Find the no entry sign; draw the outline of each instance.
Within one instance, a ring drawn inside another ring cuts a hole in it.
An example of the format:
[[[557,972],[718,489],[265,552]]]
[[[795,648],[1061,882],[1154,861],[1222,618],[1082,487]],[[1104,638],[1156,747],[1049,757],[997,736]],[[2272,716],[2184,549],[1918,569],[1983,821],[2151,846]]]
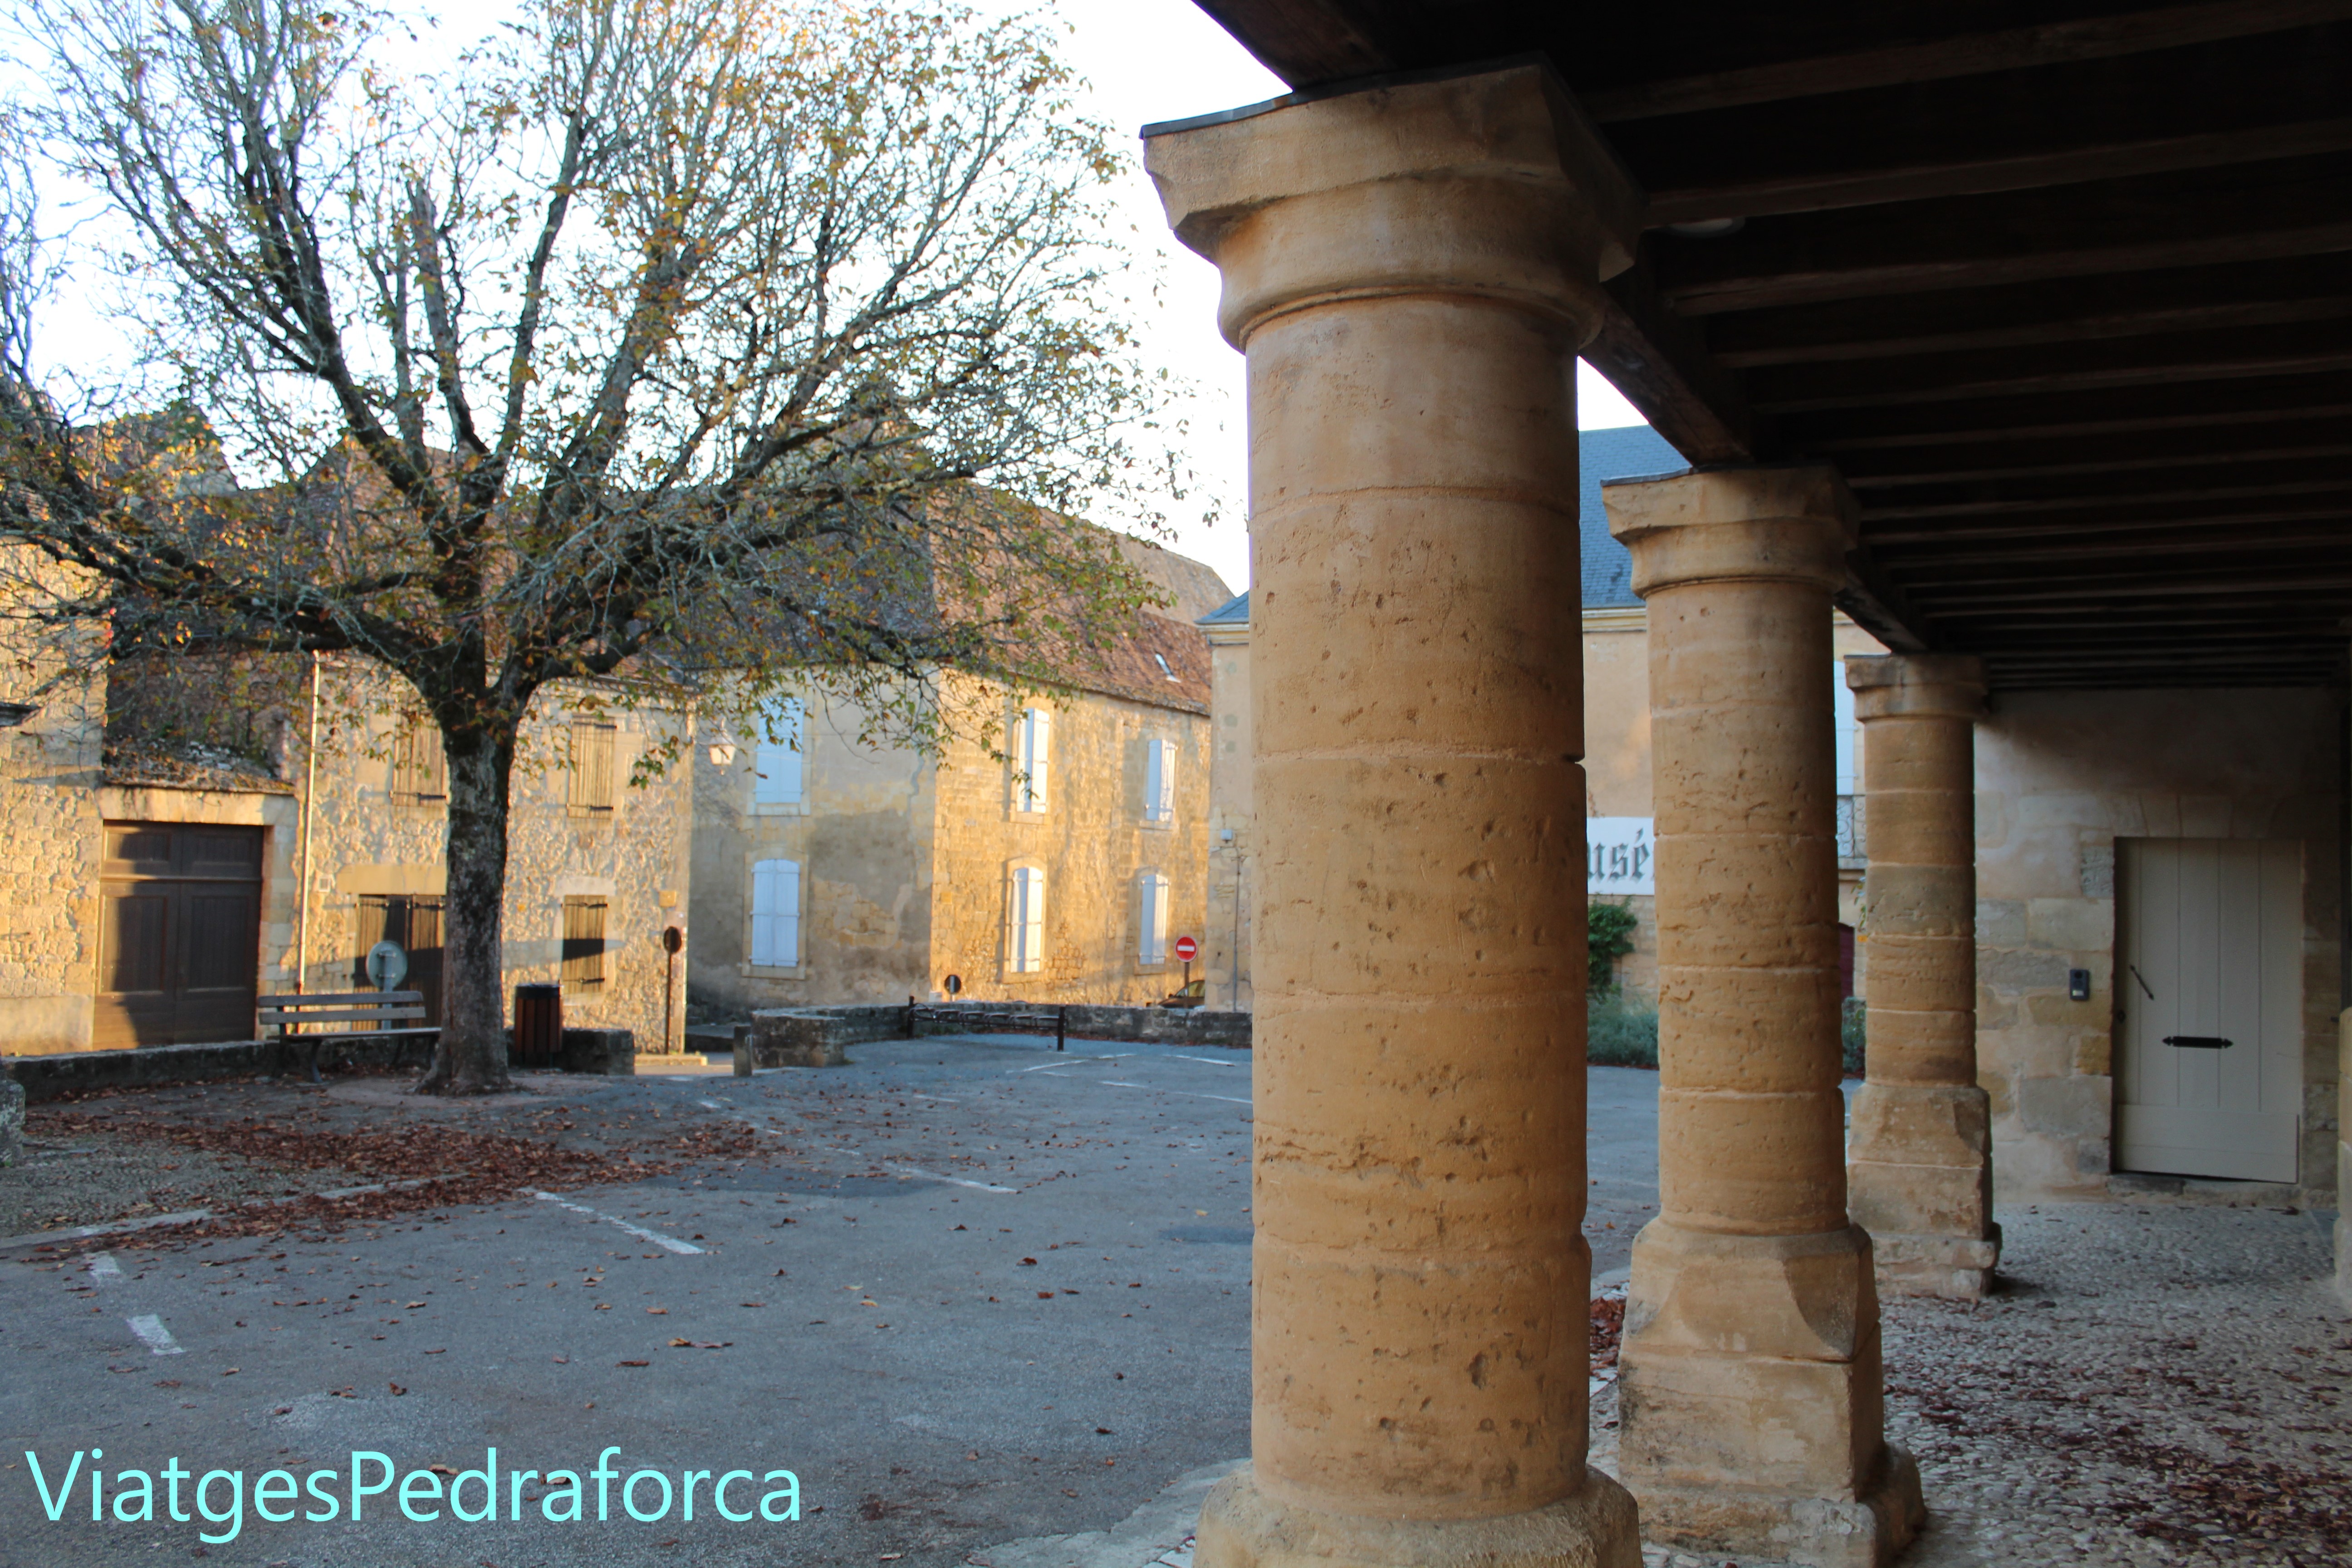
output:
[[[1180,962],[1189,963],[1198,957],[1198,944],[1192,937],[1188,935],[1176,938],[1173,944],[1173,954]]]

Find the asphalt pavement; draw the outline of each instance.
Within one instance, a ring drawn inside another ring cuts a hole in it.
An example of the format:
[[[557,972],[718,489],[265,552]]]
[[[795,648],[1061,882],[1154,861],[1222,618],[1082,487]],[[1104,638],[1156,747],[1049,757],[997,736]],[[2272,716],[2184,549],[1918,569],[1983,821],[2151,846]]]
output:
[[[749,1124],[775,1152],[637,1182],[428,1214],[324,1242],[226,1241],[15,1260],[0,1271],[0,1563],[52,1568],[196,1557],[250,1565],[770,1563],[957,1564],[995,1544],[1114,1528],[1180,1478],[1247,1453],[1250,1076],[1246,1053],[994,1037],[869,1045],[849,1068],[730,1077],[574,1079],[535,1089],[583,1112]],[[1592,1068],[1590,1141],[1595,1274],[1607,1279],[1654,1205],[1655,1074]],[[372,1490],[351,1518],[355,1452],[360,1481]]]

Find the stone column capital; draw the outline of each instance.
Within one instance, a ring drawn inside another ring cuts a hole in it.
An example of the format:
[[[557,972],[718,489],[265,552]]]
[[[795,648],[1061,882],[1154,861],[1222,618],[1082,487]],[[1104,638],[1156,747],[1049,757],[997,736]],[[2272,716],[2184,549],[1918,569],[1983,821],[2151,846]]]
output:
[[[1612,532],[1632,553],[1632,588],[1644,599],[1659,589],[1708,581],[1783,581],[1834,591],[1847,582],[1845,557],[1855,539],[1856,507],[1837,470],[1825,465],[1701,469],[1604,486],[1602,494]]]
[[[1968,655],[1893,654],[1845,656],[1845,683],[1855,695],[1855,713],[1862,722],[1890,717],[1942,717],[1974,720],[1982,716],[1987,688],[1981,660]]]
[[[1144,160],[1177,237],[1222,270],[1221,331],[1237,348],[1268,318],[1338,300],[1384,295],[1480,296],[1552,316],[1570,327],[1579,346],[1598,328],[1599,281],[1632,266],[1645,198],[1549,65],[1530,63],[1321,96],[1298,94],[1237,113],[1146,127]]]

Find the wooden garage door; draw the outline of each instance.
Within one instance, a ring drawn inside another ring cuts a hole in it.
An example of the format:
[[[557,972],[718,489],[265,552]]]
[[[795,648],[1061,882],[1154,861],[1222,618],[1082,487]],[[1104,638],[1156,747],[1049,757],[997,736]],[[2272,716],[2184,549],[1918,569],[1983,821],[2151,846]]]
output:
[[[263,836],[260,828],[204,825],[109,822],[103,827],[100,949],[94,1041],[106,1047],[255,1038]]]
[[[2295,1182],[2301,1093],[2303,921],[2301,846],[2289,840],[2119,840],[2119,954],[2116,1164],[2128,1171],[2280,1182]]]

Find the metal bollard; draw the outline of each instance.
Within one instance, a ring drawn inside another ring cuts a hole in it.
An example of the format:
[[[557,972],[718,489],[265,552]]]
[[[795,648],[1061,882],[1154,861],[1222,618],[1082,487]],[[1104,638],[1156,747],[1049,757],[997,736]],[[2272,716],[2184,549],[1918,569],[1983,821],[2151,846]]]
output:
[[[748,1024],[738,1024],[733,1026],[732,1062],[733,1077],[749,1078],[753,1075],[755,1066],[752,1047],[753,1026]]]

